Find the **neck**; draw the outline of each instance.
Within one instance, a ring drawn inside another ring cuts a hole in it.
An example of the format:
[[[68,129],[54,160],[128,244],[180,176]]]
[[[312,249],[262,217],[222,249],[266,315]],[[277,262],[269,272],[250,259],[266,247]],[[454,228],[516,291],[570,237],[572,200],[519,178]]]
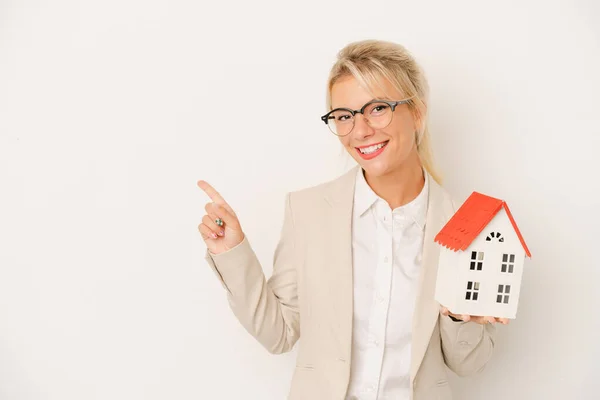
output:
[[[387,202],[391,209],[394,209],[408,203],[417,197],[421,191],[425,183],[422,166],[418,163],[411,163],[411,165],[406,166],[384,175],[372,177],[363,169],[363,173],[368,184],[377,195]]]

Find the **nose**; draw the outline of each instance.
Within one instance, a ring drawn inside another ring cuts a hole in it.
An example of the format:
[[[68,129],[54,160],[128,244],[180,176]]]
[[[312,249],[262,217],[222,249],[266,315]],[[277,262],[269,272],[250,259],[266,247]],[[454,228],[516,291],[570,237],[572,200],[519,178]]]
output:
[[[357,113],[354,117],[354,127],[352,133],[355,138],[359,140],[365,139],[370,137],[376,132],[368,123],[364,115]]]

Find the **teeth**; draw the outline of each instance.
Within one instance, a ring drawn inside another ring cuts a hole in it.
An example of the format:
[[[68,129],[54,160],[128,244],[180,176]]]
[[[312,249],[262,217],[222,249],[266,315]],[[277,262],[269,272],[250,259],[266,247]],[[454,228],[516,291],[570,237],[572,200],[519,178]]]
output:
[[[362,154],[370,154],[376,151],[385,146],[387,142],[386,143],[382,143],[365,148],[361,148],[359,149]]]

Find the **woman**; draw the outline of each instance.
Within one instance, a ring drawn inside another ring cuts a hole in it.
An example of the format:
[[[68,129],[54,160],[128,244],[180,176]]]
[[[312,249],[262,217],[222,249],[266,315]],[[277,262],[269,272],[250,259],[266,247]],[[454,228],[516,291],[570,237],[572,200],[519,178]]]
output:
[[[412,56],[399,44],[372,40],[353,43],[342,49],[330,73],[327,98],[329,112],[321,118],[359,165],[335,180],[288,194],[281,238],[276,250],[272,276],[267,280],[233,210],[209,184],[203,181],[197,183],[211,198],[199,228],[208,248],[206,258],[226,290],[231,308],[244,327],[271,353],[289,352],[302,334],[289,397],[293,400],[372,399],[451,399],[445,366],[462,376],[479,372],[490,359],[494,344],[494,323],[509,321],[483,316],[454,315],[434,300],[438,247],[433,238],[455,211],[456,205],[441,187],[431,159],[426,107],[428,90],[425,77]]]

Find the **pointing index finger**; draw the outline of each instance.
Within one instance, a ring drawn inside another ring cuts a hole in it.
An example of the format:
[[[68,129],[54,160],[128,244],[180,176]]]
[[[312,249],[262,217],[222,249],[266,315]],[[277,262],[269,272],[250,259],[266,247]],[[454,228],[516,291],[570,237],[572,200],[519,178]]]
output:
[[[214,203],[222,206],[234,216],[236,215],[232,208],[216,190],[209,184],[206,181],[200,180],[197,184],[210,198]]]
[[[209,184],[205,181],[202,180],[198,181],[198,185],[211,199],[214,202],[222,205],[227,204],[221,195]]]

